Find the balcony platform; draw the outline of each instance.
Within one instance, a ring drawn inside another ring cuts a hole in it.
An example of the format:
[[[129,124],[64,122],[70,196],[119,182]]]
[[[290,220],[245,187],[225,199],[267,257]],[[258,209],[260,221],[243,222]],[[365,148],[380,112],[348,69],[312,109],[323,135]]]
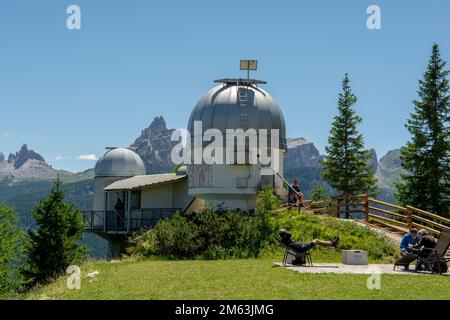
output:
[[[183,210],[180,208],[144,208],[142,209],[103,211],[82,211],[85,231],[95,233],[101,236],[121,236],[130,235],[142,229],[154,227],[159,220],[172,218],[175,213]]]

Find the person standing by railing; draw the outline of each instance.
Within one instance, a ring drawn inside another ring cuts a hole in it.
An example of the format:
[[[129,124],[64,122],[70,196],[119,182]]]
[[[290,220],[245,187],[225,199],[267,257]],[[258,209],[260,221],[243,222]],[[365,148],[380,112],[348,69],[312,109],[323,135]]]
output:
[[[301,193],[300,185],[298,181],[299,180],[294,180],[292,185],[291,186],[292,190],[294,190],[294,192],[292,194],[292,202],[295,206],[299,206],[299,207],[303,206],[303,199],[304,197],[302,191]]]
[[[125,208],[124,204],[120,198],[118,198],[114,208],[116,212],[116,223],[115,228],[121,229],[119,228],[124,228],[125,226],[124,221],[125,223],[125,214],[124,210]]]

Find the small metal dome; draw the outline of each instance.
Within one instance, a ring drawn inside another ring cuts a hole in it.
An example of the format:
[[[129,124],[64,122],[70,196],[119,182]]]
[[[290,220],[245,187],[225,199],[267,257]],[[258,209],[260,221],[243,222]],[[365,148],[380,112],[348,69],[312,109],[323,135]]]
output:
[[[179,167],[177,171],[176,170],[176,175],[186,175],[187,173],[187,167],[188,166],[184,165],[180,167]]]
[[[137,153],[130,149],[121,147],[111,148],[97,161],[95,168],[95,177],[129,177],[139,175],[145,175],[146,173],[145,166],[141,158]]]
[[[250,128],[257,130],[262,129],[278,129],[280,137],[280,149],[287,150],[286,139],[285,121],[281,109],[275,100],[267,92],[256,86],[257,83],[266,83],[258,80],[246,79],[225,79],[215,81],[224,83],[215,87],[205,94],[199,101],[191,113],[187,128],[191,134],[192,144],[194,140],[194,121],[202,121],[202,131],[212,128],[219,129],[225,134],[226,129],[242,129],[246,130]]]

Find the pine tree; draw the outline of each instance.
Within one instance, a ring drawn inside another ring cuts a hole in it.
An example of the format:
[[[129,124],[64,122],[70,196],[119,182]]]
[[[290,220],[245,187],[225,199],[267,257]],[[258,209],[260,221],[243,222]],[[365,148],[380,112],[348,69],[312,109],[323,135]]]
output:
[[[0,204],[0,299],[11,298],[20,288],[22,283],[22,279],[17,266],[21,256],[24,237],[24,231],[18,227],[18,216],[12,208]]]
[[[325,149],[326,153],[321,163],[324,169],[322,173],[322,178],[333,188],[342,194],[359,194],[361,193],[374,194],[376,187],[376,181],[369,162],[371,156],[369,151],[364,149],[364,145],[363,136],[357,131],[357,125],[363,121],[361,117],[357,115],[354,109],[357,99],[353,93],[349,84],[349,79],[346,73],[342,83],[343,92],[339,94],[338,105],[338,115],[334,117],[327,145]]]
[[[450,169],[450,129],[449,125],[450,119],[450,98],[449,83],[447,78],[449,71],[445,69],[446,63],[441,57],[438,44],[434,44],[432,50],[427,69],[419,83],[418,100],[413,101],[414,111],[405,125],[411,135],[410,141],[402,148],[400,157],[403,167],[408,173],[402,175],[402,182],[396,185],[398,192],[397,197],[399,202],[404,205],[410,205],[442,215],[448,214],[449,208],[450,185],[449,181]]]
[[[83,222],[80,212],[71,204],[64,202],[64,192],[62,189],[62,180],[56,179],[48,197],[40,201],[33,210],[33,216],[37,224],[37,228],[32,232],[29,233],[30,240],[26,246],[26,261],[23,272],[30,287],[38,283],[44,283],[53,278],[63,273],[69,265],[81,262],[86,253],[86,249],[77,243],[83,234]]]
[[[314,189],[311,195],[311,199],[314,201],[327,200],[329,199],[329,196],[325,191],[322,185],[321,184],[317,184]]]

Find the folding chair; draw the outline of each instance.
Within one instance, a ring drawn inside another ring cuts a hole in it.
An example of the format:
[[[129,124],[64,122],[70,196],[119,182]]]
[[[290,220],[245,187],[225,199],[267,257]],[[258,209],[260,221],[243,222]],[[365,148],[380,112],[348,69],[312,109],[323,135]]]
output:
[[[299,265],[303,265],[306,264],[310,266],[313,266],[311,254],[310,254],[308,249],[304,252],[300,253],[286,246],[285,252],[282,264],[282,266],[286,266],[287,263],[290,256],[300,261]]]
[[[427,269],[429,269],[433,272],[441,274],[447,272],[448,268],[447,264],[450,260],[450,259],[445,257],[450,245],[450,230],[442,230],[435,248],[423,248],[422,251],[427,250],[428,254],[422,257],[419,251],[417,259],[418,259],[419,265],[423,265]]]
[[[288,246],[284,245],[279,238],[275,237],[276,240],[285,247],[285,251],[283,260],[282,264],[283,268],[288,262],[289,257],[293,257],[295,259],[299,259],[299,261],[304,263],[300,263],[300,265],[307,264],[310,266],[313,266],[311,254],[310,254],[308,249],[304,252],[300,253],[294,250]]]

